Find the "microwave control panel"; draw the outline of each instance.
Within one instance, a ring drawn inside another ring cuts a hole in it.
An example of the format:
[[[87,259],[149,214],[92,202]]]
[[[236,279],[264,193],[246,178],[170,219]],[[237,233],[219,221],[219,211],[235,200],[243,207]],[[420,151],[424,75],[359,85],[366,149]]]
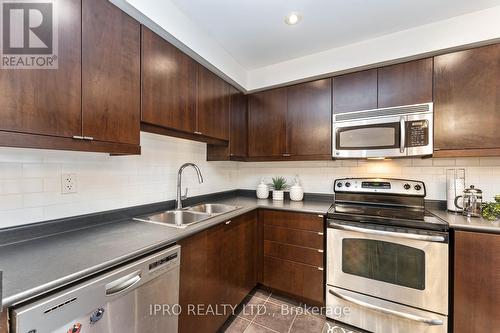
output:
[[[414,147],[427,146],[429,143],[429,124],[427,120],[414,120],[406,122],[406,142],[405,147]]]

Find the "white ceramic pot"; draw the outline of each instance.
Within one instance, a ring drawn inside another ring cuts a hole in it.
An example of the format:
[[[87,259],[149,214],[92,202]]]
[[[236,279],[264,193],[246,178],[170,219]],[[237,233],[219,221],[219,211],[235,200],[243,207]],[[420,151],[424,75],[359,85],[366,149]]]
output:
[[[263,179],[262,179],[260,184],[257,186],[256,193],[258,199],[267,199],[269,196],[269,188],[267,184],[265,184]]]
[[[282,201],[284,200],[284,192],[283,190],[277,191],[279,190],[273,190],[273,200]]]
[[[290,187],[290,199],[293,201],[302,201],[304,196],[304,192],[297,179],[296,182],[293,186]]]

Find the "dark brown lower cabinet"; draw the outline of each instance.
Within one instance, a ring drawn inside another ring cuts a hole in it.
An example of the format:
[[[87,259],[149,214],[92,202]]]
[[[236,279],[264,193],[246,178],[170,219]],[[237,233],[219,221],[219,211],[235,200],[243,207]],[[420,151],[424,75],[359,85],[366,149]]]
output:
[[[260,281],[264,286],[296,298],[313,305],[324,305],[324,221],[322,215],[280,211],[274,210],[262,210],[259,215],[259,226],[261,234],[260,246],[262,247],[259,256],[262,267],[259,276]]]
[[[454,258],[454,292],[453,333],[498,332],[500,325],[500,317],[498,313],[498,307],[500,303],[500,235],[457,231],[455,235]]]
[[[303,264],[293,261],[285,260],[273,257],[264,256],[264,285],[271,288],[299,298],[311,304],[323,304],[324,275],[321,267],[319,267]]]
[[[0,333],[7,333],[8,331],[8,324],[7,309],[5,309],[1,312],[0,313]]]
[[[231,314],[229,306],[224,313],[224,303],[234,306],[238,305],[257,283],[256,268],[257,223],[256,212],[254,211],[225,222],[195,235],[180,241],[181,249],[180,302],[182,312],[179,318],[179,332],[185,333],[196,332],[216,332]],[[216,315],[209,310],[219,310]]]

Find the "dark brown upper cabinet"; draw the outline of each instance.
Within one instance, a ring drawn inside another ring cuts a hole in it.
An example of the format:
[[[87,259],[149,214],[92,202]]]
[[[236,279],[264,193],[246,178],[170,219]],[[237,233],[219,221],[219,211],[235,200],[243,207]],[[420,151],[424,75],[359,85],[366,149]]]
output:
[[[196,79],[197,63],[174,46],[147,28],[142,26],[142,122],[185,132],[192,133],[196,132]]]
[[[487,46],[434,57],[434,145],[435,149],[434,156],[447,156],[451,157],[464,156],[500,156],[500,44]]]
[[[249,95],[248,126],[248,155],[250,160],[254,159],[258,160],[303,159],[331,159],[331,79],[325,79],[257,93]]]
[[[282,157],[286,152],[286,127],[287,105],[287,88],[278,88],[249,95],[248,106],[248,155],[250,158],[255,157]]]
[[[229,144],[225,146],[221,145],[213,145],[209,144],[207,147],[207,160],[213,161],[216,160],[244,160],[247,156],[247,97],[236,89],[230,86],[230,124],[229,129],[230,133],[229,138]]]
[[[26,69],[22,70],[10,69],[0,69],[0,130],[21,133],[71,138],[75,135],[81,135],[81,4],[80,0],[68,0],[58,3],[58,69]],[[1,140],[0,145],[9,145],[10,141]],[[2,135],[2,139],[7,139],[6,135]]]
[[[0,70],[0,146],[105,152],[116,154],[140,154],[139,137],[140,88],[139,84],[140,76],[139,58],[140,46],[139,24],[133,20],[112,4],[107,2],[90,0],[66,0],[58,3],[58,69]]]
[[[292,86],[287,89],[288,99],[287,106],[286,136],[287,144],[286,153],[292,155],[289,157],[298,156],[313,156],[331,158],[331,148],[332,108],[331,99],[332,79],[325,79]]]
[[[197,134],[223,140],[229,140],[229,118],[230,90],[228,84],[213,73],[202,66],[198,64],[197,77],[197,102],[196,106],[197,112]]]
[[[427,103],[432,102],[433,93],[432,88],[433,66],[432,57],[420,60],[414,61],[383,67],[378,69],[378,108],[383,108],[415,104]]]
[[[83,0],[82,23],[82,110],[83,120],[82,125],[83,135],[98,141],[114,142],[135,145],[139,145],[140,131],[140,24],[110,2],[99,0]]]
[[[335,113],[350,112],[377,108],[377,69],[373,69],[339,76],[333,78],[333,112]]]

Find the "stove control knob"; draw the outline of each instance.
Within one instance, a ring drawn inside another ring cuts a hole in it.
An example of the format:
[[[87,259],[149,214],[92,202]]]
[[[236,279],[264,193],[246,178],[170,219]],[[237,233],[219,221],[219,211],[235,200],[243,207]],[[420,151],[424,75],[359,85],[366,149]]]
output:
[[[344,185],[343,184],[339,182],[339,184],[338,182],[336,186],[339,188],[340,188]]]
[[[350,187],[351,185],[351,183],[350,182],[346,182],[345,185],[346,187]]]
[[[414,186],[414,188],[416,191],[420,191],[422,188],[422,186],[418,184]]]
[[[403,186],[405,190],[409,190],[411,188],[410,184],[406,183],[403,185]]]

